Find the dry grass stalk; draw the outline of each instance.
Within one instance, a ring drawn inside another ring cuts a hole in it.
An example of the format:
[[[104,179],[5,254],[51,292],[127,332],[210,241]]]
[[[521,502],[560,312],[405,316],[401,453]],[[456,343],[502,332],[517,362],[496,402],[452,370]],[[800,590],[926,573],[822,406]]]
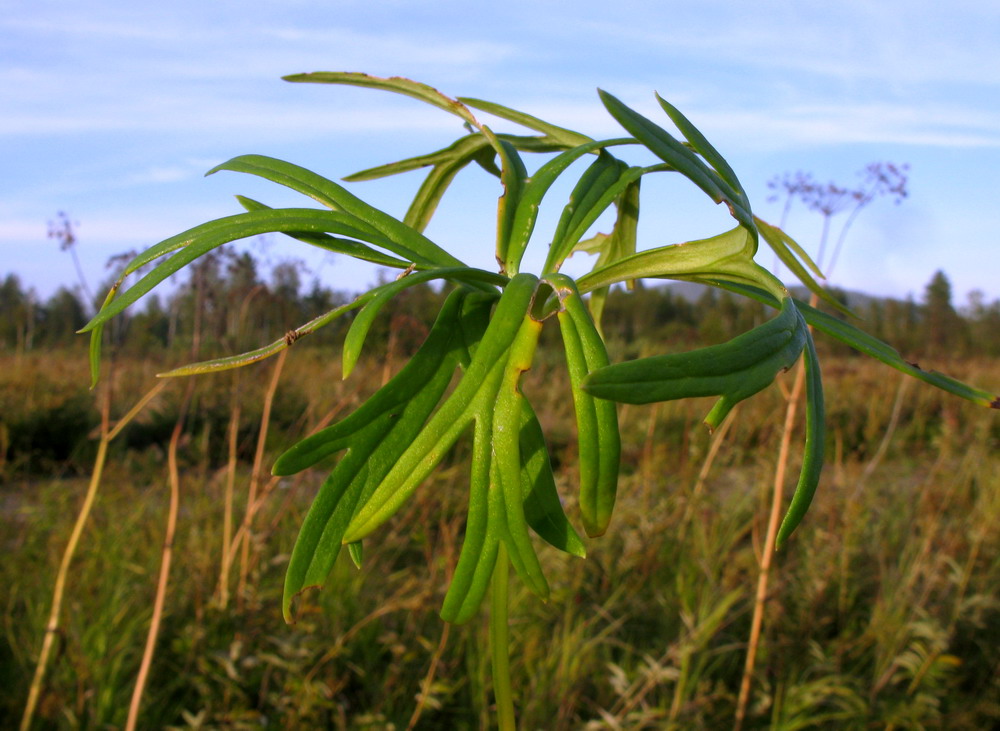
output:
[[[160,382],[147,392],[114,427],[110,428],[110,407],[113,377],[109,377],[102,398],[100,439],[89,485],[61,561],[53,591],[53,597],[42,646],[30,689],[20,728],[25,731],[30,728],[41,693],[48,664],[55,638],[60,629],[60,618],[68,573],[85,526],[90,515],[101,481],[109,443],[132,421],[165,386],[167,382]]]

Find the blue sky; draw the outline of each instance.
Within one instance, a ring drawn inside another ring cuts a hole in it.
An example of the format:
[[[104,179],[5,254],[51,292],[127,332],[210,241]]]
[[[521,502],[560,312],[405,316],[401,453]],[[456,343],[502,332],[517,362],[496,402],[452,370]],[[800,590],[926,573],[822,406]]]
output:
[[[290,160],[332,178],[443,146],[462,133],[454,118],[409,99],[362,89],[284,83],[279,76],[305,71],[344,70],[414,77],[447,93],[491,99],[598,137],[621,134],[596,97],[597,86],[664,123],[653,98],[654,89],[680,108],[730,160],[751,196],[757,214],[776,223],[782,209],[767,202],[767,180],[800,169],[848,185],[868,162],[883,160],[910,164],[910,197],[900,206],[879,200],[861,215],[831,278],[838,285],[882,295],[919,296],[937,268],[950,275],[958,306],[972,288],[1000,298],[997,273],[1000,209],[994,198],[996,169],[1000,169],[1000,4],[913,1],[775,2],[505,2],[490,6],[471,2],[175,0],[169,3],[0,1],[0,229],[1,275],[14,271],[43,297],[76,279],[71,259],[46,235],[47,223],[63,210],[78,224],[78,248],[92,289],[112,275],[104,264],[113,253],[144,248],[203,221],[239,211],[232,194],[246,194],[274,205],[301,203],[279,187],[227,172],[204,179],[205,170],[240,153],[262,153]],[[448,196],[428,234],[471,263],[491,268],[496,183],[475,169],[458,180],[468,188]],[[731,225],[725,213],[674,182],[643,186],[642,248],[716,234]],[[303,246],[275,237],[253,246],[268,262],[303,258],[324,282],[354,291],[376,274],[347,262],[307,254]],[[354,192],[400,216],[421,178],[412,174],[392,180],[357,184]],[[788,221],[788,231],[814,252],[821,220],[800,210]]]

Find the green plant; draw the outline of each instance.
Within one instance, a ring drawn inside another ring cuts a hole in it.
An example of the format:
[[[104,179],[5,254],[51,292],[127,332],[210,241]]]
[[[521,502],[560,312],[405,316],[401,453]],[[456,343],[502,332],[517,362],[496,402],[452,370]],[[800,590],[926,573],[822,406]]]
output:
[[[290,448],[274,465],[274,474],[292,474],[343,451],[305,518],[287,570],[282,608],[288,620],[295,595],[326,580],[343,544],[358,565],[363,560],[362,542],[397,512],[464,433],[473,432],[468,513],[463,544],[440,615],[449,623],[470,620],[492,586],[491,630],[495,691],[501,726],[513,727],[514,712],[506,663],[508,564],[534,593],[545,599],[550,591],[530,531],[564,552],[583,557],[586,546],[567,518],[556,488],[543,430],[520,386],[521,375],[531,367],[543,326],[558,321],[575,408],[580,460],[579,513],[588,536],[605,533],[615,504],[621,444],[615,402],[640,404],[700,396],[719,396],[704,422],[715,429],[738,402],[759,392],[804,355],[807,399],[804,457],[798,483],[777,539],[786,542],[807,511],[820,476],[824,447],[823,393],[818,361],[809,325],[893,367],[971,401],[996,408],[1000,401],[990,394],[905,362],[893,349],[849,324],[792,298],[781,282],[754,261],[761,237],[798,278],[829,304],[842,309],[815,281],[820,271],[788,235],[756,218],[738,178],[720,154],[676,108],[656,97],[684,141],[602,91],[601,102],[631,136],[598,141],[500,105],[475,99],[451,99],[418,82],[348,73],[318,73],[286,77],[291,81],[358,85],[408,95],[460,117],[468,132],[446,149],[354,174],[349,180],[363,180],[428,167],[429,172],[402,220],[371,207],[339,185],[299,166],[258,155],[240,156],[213,169],[255,174],[308,195],[329,209],[275,208],[238,196],[246,212],[201,225],[155,245],[130,262],[85,331],[91,331],[91,368],[96,382],[103,325],[174,273],[227,242],[276,231],[313,246],[401,270],[400,276],[287,333],[280,340],[256,350],[175,369],[164,376],[190,375],[242,366],[276,354],[341,316],[355,314],[342,347],[345,379],[356,365],[374,320],[393,298],[414,285],[440,280],[453,287],[425,341],[409,362],[351,415]],[[610,364],[599,325],[610,286],[645,278],[685,280],[721,288],[756,300],[778,311],[771,320],[728,342],[688,352]],[[496,245],[497,273],[469,267],[421,233],[459,170],[474,162],[500,179]],[[636,247],[641,178],[660,173],[679,173],[730,212],[737,226],[712,238],[643,250]],[[540,205],[553,183],[584,157],[589,158],[551,235],[545,264],[538,274],[521,271],[522,258],[532,239]],[[474,117],[473,108],[530,129],[533,135],[498,134]],[[559,271],[575,251],[598,255],[593,270],[576,280]],[[638,146],[658,159],[650,165],[630,165],[610,150]],[[614,207],[617,216],[611,233],[584,238],[602,213]],[[529,175],[521,153],[546,153],[553,156]],[[118,292],[126,276],[156,264],[129,289]],[[463,373],[455,388],[448,390],[457,370]]]

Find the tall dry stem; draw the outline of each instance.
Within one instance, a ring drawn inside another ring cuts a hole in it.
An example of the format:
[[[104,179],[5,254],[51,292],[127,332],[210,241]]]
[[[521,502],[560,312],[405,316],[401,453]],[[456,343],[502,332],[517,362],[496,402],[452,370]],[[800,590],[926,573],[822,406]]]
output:
[[[768,592],[770,573],[783,502],[785,478],[791,442],[798,406],[805,382],[805,368],[802,362],[797,365],[795,380],[788,398],[778,458],[775,471],[772,498],[765,541],[762,553],[745,665],[741,681],[734,723],[734,731],[740,731],[744,722],[749,701],[751,687]]]
[[[237,594],[238,609],[242,611],[244,605],[249,571],[249,555],[252,524],[263,464],[264,454],[274,396],[281,377],[288,350],[283,350],[277,358],[272,376],[264,400],[260,426],[250,480],[247,504],[243,525],[243,533],[241,549],[240,572]]]
[[[230,555],[233,526],[233,498],[236,480],[238,435],[241,410],[239,395],[239,372],[235,375],[231,395],[231,412],[227,435],[228,447],[228,458],[225,479],[223,528],[218,597],[220,607],[224,609],[228,606],[229,596],[229,572],[232,561]]]
[[[180,483],[177,461],[177,451],[186,416],[194,389],[194,381],[189,379],[182,404],[171,438],[168,449],[168,464],[170,496],[159,574],[151,621],[136,683],[131,700],[125,731],[133,731],[136,727],[142,699],[157,641],[169,582],[169,575],[173,552],[172,550],[179,506]]]
[[[160,382],[150,389],[114,427],[110,429],[110,408],[113,378],[112,371],[102,397],[100,439],[94,466],[88,488],[63,555],[54,585],[52,602],[41,649],[20,726],[21,731],[26,731],[30,728],[41,693],[55,637],[60,629],[60,619],[68,573],[85,526],[88,520],[100,486],[109,443],[122,431],[165,386],[167,382]]]

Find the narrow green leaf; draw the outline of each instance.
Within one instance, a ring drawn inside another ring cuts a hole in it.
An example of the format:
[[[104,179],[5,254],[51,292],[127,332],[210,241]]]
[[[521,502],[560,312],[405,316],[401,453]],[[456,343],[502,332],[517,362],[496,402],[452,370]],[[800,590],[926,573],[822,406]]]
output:
[[[734,218],[749,231],[755,232],[751,213],[738,192],[703,162],[690,150],[668,132],[603,90],[599,90],[599,95],[610,114],[627,130],[652,152],[690,180],[717,203],[725,202]]]
[[[560,274],[546,275],[545,279],[555,290],[560,302],[559,320],[568,368],[577,423],[580,488],[579,503],[585,530],[590,537],[602,535],[608,527],[616,500],[617,484],[620,459],[620,439],[616,405],[610,401],[596,399],[582,387],[589,374],[608,366],[609,362],[604,344],[571,278]]]
[[[550,252],[544,267],[545,271],[555,271],[561,259],[566,257],[582,235],[575,240],[570,240],[574,231],[589,214],[591,209],[601,197],[621,176],[625,164],[605,151],[600,149],[599,155],[581,176],[576,184],[562,213],[553,236]],[[565,252],[562,257],[558,256],[561,252]]]
[[[435,166],[425,179],[413,200],[404,218],[404,223],[421,232],[425,229],[433,216],[442,197],[458,173],[470,163],[481,158],[483,153],[488,153],[492,157],[493,151],[484,141],[483,146],[476,149],[467,156],[461,157]]]
[[[498,202],[496,254],[496,260],[502,264],[504,273],[510,275],[517,274],[521,251],[515,251],[513,256],[509,255],[512,227],[527,176],[527,172],[522,160],[514,146],[507,142],[496,140],[501,166],[501,181],[503,192]]]
[[[160,377],[172,377],[187,376],[222,371],[242,367],[263,360],[276,354],[289,347],[303,337],[320,329],[344,314],[363,305],[377,292],[377,288],[358,297],[352,302],[333,309],[317,317],[294,330],[289,331],[280,339],[266,346],[240,354],[213,359],[179,367],[156,375]]]
[[[98,325],[91,330],[89,346],[89,361],[91,381],[90,386],[91,389],[95,388],[99,380],[100,375],[101,355],[104,325]],[[102,304],[102,309],[107,306],[114,298],[122,282],[120,277],[112,286],[106,296]]]
[[[759,218],[755,218],[759,233],[789,270],[811,291],[818,295],[822,300],[832,307],[845,314],[853,316],[852,312],[835,298],[809,274],[802,262],[820,276],[822,275],[814,263],[795,241],[779,228],[771,226]]]
[[[749,211],[749,205],[745,192],[734,171],[725,159],[707,139],[678,109],[656,94],[657,101],[694,149],[705,159],[724,181],[726,181],[739,196],[740,201]]]
[[[232,159],[212,169],[208,175],[223,170],[247,173],[284,185],[311,197],[335,210],[341,210],[366,224],[393,243],[392,251],[416,263],[440,266],[463,266],[462,262],[401,221],[361,200],[336,183],[297,165],[261,155],[243,155]]]
[[[586,556],[585,545],[570,523],[563,509],[556,485],[542,428],[529,402],[525,399],[523,403],[520,432],[521,470],[521,480],[524,491],[524,513],[529,526],[544,540],[557,549],[582,558]]]
[[[500,539],[500,532],[495,507],[491,511],[490,488],[490,475],[492,468],[492,446],[489,438],[491,427],[487,420],[483,419],[475,422],[471,469],[468,514],[463,542],[458,561],[440,612],[441,619],[454,623],[464,623],[474,616],[482,602],[494,570]]]
[[[818,358],[812,338],[808,333],[804,354],[806,373],[806,431],[803,463],[798,482],[786,515],[780,526],[776,541],[776,550],[780,549],[802,520],[808,510],[818,485],[824,460],[825,440],[825,410],[823,389]]]
[[[925,371],[917,365],[907,361],[891,346],[847,322],[818,310],[799,300],[794,300],[796,307],[809,325],[859,351],[876,359],[897,370],[966,400],[989,408],[1000,409],[1000,395],[977,388],[935,371]],[[766,291],[754,286],[719,280],[711,284],[757,300],[772,307],[779,307],[779,300]]]
[[[393,268],[405,269],[413,263],[408,260],[400,259],[389,255],[358,242],[321,233],[285,232],[288,236],[313,246],[335,253]],[[247,211],[268,210],[275,210],[270,207],[253,199],[238,195],[236,199]],[[376,241],[384,241],[380,235],[376,235]]]
[[[609,140],[596,141],[578,146],[564,152],[541,166],[526,182],[511,227],[511,241],[510,248],[512,255],[516,253],[519,259],[528,244],[535,225],[541,201],[555,180],[574,162],[586,154],[617,145],[636,143],[630,137]]]
[[[301,469],[338,450],[347,449],[316,497],[302,526],[286,573],[283,606],[286,619],[290,619],[290,606],[294,596],[307,587],[323,584],[336,559],[347,528],[358,507],[366,502],[423,427],[430,415],[445,393],[464,347],[459,338],[461,329],[456,318],[477,319],[485,325],[490,300],[478,294],[467,295],[461,290],[450,295],[424,344],[410,363],[347,419],[301,442],[280,458],[274,467],[275,474],[287,474]]]
[[[381,78],[354,72],[315,72],[289,75],[282,78],[286,81],[300,83],[318,83],[351,85],[394,92],[415,98],[454,114],[478,129],[479,123],[465,105],[454,99],[448,97],[432,87],[412,80],[400,77]]]
[[[814,308],[803,302],[796,301],[796,305],[810,325],[857,350],[917,379],[957,396],[982,406],[1000,410],[1000,395],[974,387],[939,372],[923,370],[919,365],[907,361],[891,346],[848,323]]]
[[[786,295],[783,285],[768,272],[753,261],[755,246],[753,238],[742,226],[710,238],[651,249],[626,257],[594,270],[576,281],[580,292],[584,293],[622,281],[645,278],[665,278],[690,281],[725,280],[765,288],[778,299]]]
[[[507,351],[519,331],[524,316],[530,306],[538,279],[531,274],[518,274],[506,285],[487,330],[483,336],[461,381],[424,429],[414,440],[366,504],[362,506],[348,528],[345,538],[348,542],[364,538],[391,516],[435,467],[461,434],[484,408],[492,407],[503,374]]]
[[[123,276],[167,253],[177,251],[174,255],[157,265],[126,291],[105,304],[97,314],[80,332],[88,331],[121,312],[169,277],[203,255],[227,243],[265,233],[288,233],[298,235],[318,233],[336,233],[368,240],[400,253],[400,247],[376,233],[372,234],[357,228],[353,217],[339,212],[311,209],[276,209],[251,211],[202,224],[160,243],[135,259],[126,267]]]
[[[467,294],[467,290],[457,289],[449,295],[423,344],[401,370],[371,397],[344,419],[302,440],[279,457],[272,468],[272,475],[290,475],[307,468],[326,457],[345,448],[354,434],[384,414],[400,409],[436,375],[447,359],[452,358],[457,365],[460,344],[455,332]]]
[[[522,323],[511,345],[497,395],[492,406],[492,443],[494,464],[491,489],[499,491],[502,496],[505,529],[501,534],[510,559],[522,581],[535,593],[544,599],[548,597],[549,588],[530,537],[524,511],[524,488],[521,481],[522,463],[520,449],[521,423],[526,401],[520,390],[521,374],[530,369],[542,324],[525,311]]]
[[[558,143],[568,147],[576,147],[592,142],[591,138],[573,131],[551,124],[531,115],[510,108],[499,104],[469,97],[458,97],[458,100],[468,106],[488,113],[542,133]]]
[[[354,173],[345,177],[344,181],[355,182],[371,180],[427,167],[449,164],[459,159],[470,157],[474,152],[489,146],[489,143],[481,133],[473,133],[464,135],[447,147],[434,152],[379,166]]]
[[[361,541],[348,544],[348,549],[351,560],[358,569],[362,568],[363,554],[363,545]]]
[[[430,281],[441,279],[451,279],[466,282],[480,282],[493,285],[505,283],[505,278],[501,275],[466,267],[450,267],[410,273],[380,287],[366,303],[352,323],[344,341],[342,357],[343,361],[342,374],[345,379],[349,376],[357,362],[368,333],[376,317],[383,307],[394,297],[407,288]]]
[[[713,429],[717,427],[736,403],[753,395],[769,385],[778,373],[791,367],[798,358],[807,340],[807,330],[804,321],[790,298],[785,298],[780,313],[766,323],[725,343],[683,353],[657,356],[616,364],[594,371],[584,381],[583,388],[596,397],[626,403],[644,404],[683,398],[717,395],[721,397],[704,421]]]

